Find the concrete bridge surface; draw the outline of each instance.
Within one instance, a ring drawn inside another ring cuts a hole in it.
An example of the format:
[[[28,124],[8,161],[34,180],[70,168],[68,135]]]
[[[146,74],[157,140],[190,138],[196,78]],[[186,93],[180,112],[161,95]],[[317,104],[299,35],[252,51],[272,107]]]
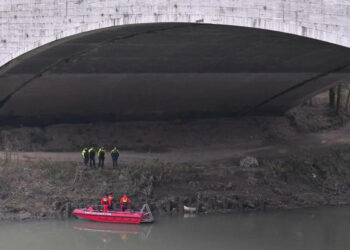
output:
[[[350,61],[350,0],[152,0],[1,0],[0,5],[0,67],[0,112],[1,121],[34,122],[78,121],[95,119],[109,119],[118,120],[222,115],[235,115],[258,112],[282,113],[311,95],[334,84],[348,76]]]

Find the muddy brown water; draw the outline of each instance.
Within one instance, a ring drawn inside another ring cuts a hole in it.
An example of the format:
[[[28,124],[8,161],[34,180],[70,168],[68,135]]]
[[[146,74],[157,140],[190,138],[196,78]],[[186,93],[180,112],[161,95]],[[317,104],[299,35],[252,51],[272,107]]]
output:
[[[350,206],[340,208],[330,208],[249,214],[219,215],[211,215],[192,217],[159,217],[154,224],[140,225],[134,225],[95,223],[87,221],[73,219],[66,221],[7,222],[0,222],[0,250],[48,250],[77,249],[81,250],[124,249],[129,250],[146,249],[158,250],[171,249],[210,250],[214,249],[247,250],[341,250],[350,249],[349,229],[350,225]]]

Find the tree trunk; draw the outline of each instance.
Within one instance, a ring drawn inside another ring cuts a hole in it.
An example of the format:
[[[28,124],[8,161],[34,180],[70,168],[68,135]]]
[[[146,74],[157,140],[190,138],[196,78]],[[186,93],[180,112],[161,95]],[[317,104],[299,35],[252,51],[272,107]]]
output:
[[[332,108],[334,108],[335,104],[335,88],[331,88],[330,90],[329,88],[329,106]]]
[[[313,101],[312,97],[311,97],[308,102],[309,106],[313,106]]]
[[[339,114],[341,107],[341,96],[342,88],[341,84],[337,86],[337,98],[336,109],[336,113]]]
[[[350,94],[350,90],[348,87],[348,94],[345,108],[347,111],[349,102]]]

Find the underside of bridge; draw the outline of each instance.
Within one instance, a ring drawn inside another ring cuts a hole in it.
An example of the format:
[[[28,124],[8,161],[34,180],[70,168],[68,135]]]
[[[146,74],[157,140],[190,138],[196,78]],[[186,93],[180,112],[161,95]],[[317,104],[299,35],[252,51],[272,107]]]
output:
[[[275,32],[249,28],[200,24],[148,24],[123,26],[100,30],[79,35],[44,46],[17,59],[1,69],[0,78],[0,120],[4,122],[45,124],[59,122],[80,122],[104,120],[168,119],[241,115],[252,114],[281,114],[313,94],[334,84],[339,80],[347,77],[350,72],[350,49],[306,38]]]

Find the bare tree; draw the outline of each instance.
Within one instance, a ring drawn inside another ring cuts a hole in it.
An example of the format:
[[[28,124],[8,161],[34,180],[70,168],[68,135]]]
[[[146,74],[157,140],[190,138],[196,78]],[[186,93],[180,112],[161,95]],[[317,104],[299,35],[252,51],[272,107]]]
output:
[[[345,108],[347,111],[350,97],[350,87],[348,82],[346,85],[347,88],[346,88],[348,92],[347,98],[346,101]]]
[[[345,109],[347,110],[348,109],[348,105],[350,96],[350,91],[348,88],[348,94],[346,102],[346,106]]]
[[[329,106],[332,108],[334,108],[335,104],[335,88],[331,88],[330,90],[329,88]]]
[[[342,88],[342,84],[339,84],[337,87],[337,94],[336,109],[336,113],[339,114],[341,107],[341,102]]]

